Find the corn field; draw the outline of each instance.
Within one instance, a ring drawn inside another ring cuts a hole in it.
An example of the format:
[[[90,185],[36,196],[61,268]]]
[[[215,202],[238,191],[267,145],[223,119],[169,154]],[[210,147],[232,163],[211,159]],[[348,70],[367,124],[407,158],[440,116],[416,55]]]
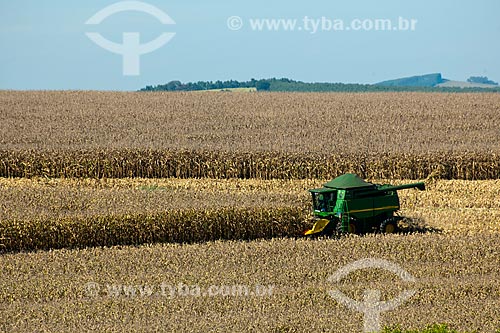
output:
[[[365,94],[329,93],[153,93],[0,91],[0,310],[1,332],[152,331],[360,332],[364,314],[345,307],[328,296],[328,276],[344,265],[363,258],[382,258],[398,264],[417,279],[409,284],[384,271],[364,269],[349,275],[336,286],[353,299],[362,300],[366,288],[383,291],[381,300],[389,300],[410,287],[418,292],[406,303],[382,316],[385,324],[416,330],[440,322],[460,331],[496,332],[500,330],[500,257],[497,248],[500,241],[500,94],[369,93]],[[407,217],[401,233],[390,235],[371,234],[314,240],[297,237],[312,226],[310,190],[347,171],[373,182],[401,184],[416,180],[426,181],[426,191],[400,190],[401,215]],[[188,296],[165,297],[163,285],[176,286],[270,285],[275,289],[268,297]]]
[[[230,178],[287,179],[330,178],[346,172],[354,172],[366,178],[420,179],[429,176],[446,179],[497,179],[500,175],[499,157],[500,147],[500,97],[496,94],[436,94],[414,93],[384,94],[263,94],[131,93],[75,92],[0,92],[0,177],[49,177],[114,178],[129,177],[152,178]]]

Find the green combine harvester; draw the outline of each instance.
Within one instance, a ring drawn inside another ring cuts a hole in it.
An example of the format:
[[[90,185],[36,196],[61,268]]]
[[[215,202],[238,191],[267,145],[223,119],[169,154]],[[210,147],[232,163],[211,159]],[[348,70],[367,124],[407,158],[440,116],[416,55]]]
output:
[[[394,214],[400,207],[397,190],[416,188],[420,190],[425,190],[425,184],[421,182],[396,186],[384,184],[374,184],[366,181],[354,174],[349,173],[340,176],[327,183],[321,188],[309,190],[312,195],[314,215],[315,222],[312,229],[308,230],[303,234],[313,236],[353,233],[365,233],[370,232],[393,233],[398,230],[398,221],[404,218]]]

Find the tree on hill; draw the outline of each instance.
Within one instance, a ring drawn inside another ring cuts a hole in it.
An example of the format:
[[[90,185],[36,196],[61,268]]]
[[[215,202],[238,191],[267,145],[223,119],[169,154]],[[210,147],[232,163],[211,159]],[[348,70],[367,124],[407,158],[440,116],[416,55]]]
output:
[[[467,82],[474,83],[487,84],[494,85],[498,85],[498,83],[488,79],[486,76],[472,76],[467,79]]]

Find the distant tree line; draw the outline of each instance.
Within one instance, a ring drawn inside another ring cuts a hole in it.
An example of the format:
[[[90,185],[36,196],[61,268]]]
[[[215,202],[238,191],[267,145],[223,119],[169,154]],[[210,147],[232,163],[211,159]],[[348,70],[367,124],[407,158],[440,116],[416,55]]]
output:
[[[323,83],[309,83],[283,78],[280,79],[273,78],[267,79],[244,81],[242,82],[234,80],[224,81],[203,81],[183,83],[179,81],[171,81],[166,84],[153,86],[149,85],[139,91],[190,91],[213,90],[222,90],[234,88],[254,88],[258,91],[293,92],[390,92],[418,91],[425,92],[500,92],[500,87],[490,88],[466,87],[468,88],[450,87],[424,87],[402,86],[387,86],[368,84]]]
[[[203,81],[183,83],[179,81],[171,81],[166,84],[162,85],[152,86],[147,86],[140,91],[189,91],[212,90],[220,90],[236,88],[255,88],[260,91],[266,91],[270,89],[270,80],[258,80],[252,79],[249,81],[240,82],[235,80],[221,81]]]

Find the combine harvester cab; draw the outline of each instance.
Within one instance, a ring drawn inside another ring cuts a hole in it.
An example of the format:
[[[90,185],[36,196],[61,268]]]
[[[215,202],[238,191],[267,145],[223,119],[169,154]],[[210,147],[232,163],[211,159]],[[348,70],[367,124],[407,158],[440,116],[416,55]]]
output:
[[[421,182],[396,186],[368,183],[357,175],[348,173],[338,177],[327,183],[321,188],[309,190],[312,195],[313,207],[315,222],[313,228],[303,233],[308,236],[331,235],[335,233],[362,233],[371,232],[394,233],[398,228],[398,220],[403,218],[393,214],[401,208],[397,191],[403,189],[416,188],[420,190],[425,190],[425,184]]]

